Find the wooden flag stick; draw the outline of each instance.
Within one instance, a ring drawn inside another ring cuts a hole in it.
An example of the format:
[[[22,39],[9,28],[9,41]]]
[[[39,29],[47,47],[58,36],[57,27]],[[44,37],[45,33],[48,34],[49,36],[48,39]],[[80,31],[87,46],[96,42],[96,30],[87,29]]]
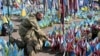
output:
[[[48,0],[46,0],[46,1],[45,7],[46,5],[45,10],[46,12],[48,8]]]
[[[64,25],[65,21],[64,23],[65,13],[65,9],[64,0],[62,1],[63,7],[62,9],[63,13],[63,19],[62,17],[63,21],[62,25],[63,24],[62,26],[63,30],[63,35],[64,33]]]
[[[44,11],[43,9],[44,13],[45,15],[45,5],[46,1],[45,3],[46,0],[43,0]]]
[[[78,4],[79,0],[77,0],[77,11],[79,11],[79,2]]]
[[[10,2],[11,1],[7,0],[7,3],[8,7],[7,5],[8,9],[8,17],[7,19],[8,23],[8,27],[9,29],[8,29],[9,41],[10,41],[11,35],[10,30],[10,26],[9,23],[10,23],[8,18],[11,16],[10,15],[9,9],[10,3]],[[10,42],[8,43],[10,46]]]
[[[69,6],[69,0],[67,0],[68,10],[68,15],[70,13]]]

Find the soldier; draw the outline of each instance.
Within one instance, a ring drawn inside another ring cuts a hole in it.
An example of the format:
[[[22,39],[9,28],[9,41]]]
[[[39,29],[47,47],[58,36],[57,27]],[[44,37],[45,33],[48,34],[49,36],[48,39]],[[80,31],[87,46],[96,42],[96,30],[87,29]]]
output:
[[[11,42],[15,42],[13,41],[17,42],[17,44],[19,47],[23,47],[24,45],[24,49],[26,47],[27,52],[28,56],[35,56],[35,51],[40,50],[42,48],[43,44],[43,43],[45,40],[49,40],[48,39],[45,33],[41,31],[40,27],[38,25],[37,21],[40,21],[42,19],[43,15],[41,12],[38,12],[34,17],[33,15],[28,18],[30,19],[24,19],[20,26],[19,27],[19,35],[21,36],[22,42],[19,43],[14,39],[11,38],[11,40],[10,38]]]

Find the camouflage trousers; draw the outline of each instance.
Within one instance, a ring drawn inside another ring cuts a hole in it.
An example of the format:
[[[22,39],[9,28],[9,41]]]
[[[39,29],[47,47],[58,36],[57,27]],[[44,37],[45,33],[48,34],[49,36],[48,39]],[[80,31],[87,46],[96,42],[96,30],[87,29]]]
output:
[[[21,35],[20,34],[22,41],[17,40],[13,41],[18,45],[19,48],[24,48],[25,50],[25,54],[26,52],[28,56],[35,56],[35,53],[40,50],[41,50],[42,46],[43,46],[43,42],[42,38],[43,37],[39,36],[36,36],[35,32],[30,30],[30,32],[29,30],[25,36]],[[40,38],[38,37],[41,37],[41,38]]]

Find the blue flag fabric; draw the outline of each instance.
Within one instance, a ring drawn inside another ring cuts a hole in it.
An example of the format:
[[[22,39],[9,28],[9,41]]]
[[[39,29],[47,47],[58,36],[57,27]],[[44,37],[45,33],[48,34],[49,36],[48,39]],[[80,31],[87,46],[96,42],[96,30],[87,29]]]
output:
[[[52,10],[52,6],[53,0],[47,0],[48,2],[48,7],[51,11]]]
[[[81,38],[81,32],[79,30],[76,34],[76,37]]]
[[[82,7],[84,3],[84,0],[78,0],[79,6]]]
[[[96,50],[100,50],[100,44],[99,42],[96,46]]]
[[[0,0],[0,10],[2,6],[2,0]]]
[[[67,0],[63,0],[65,6],[68,5]]]
[[[91,54],[92,50],[92,49],[89,43],[87,41],[87,47],[86,56],[89,56]]]
[[[50,42],[48,41],[45,42],[45,47],[50,47]]]
[[[18,53],[18,48],[16,44],[14,44],[13,55],[14,56],[16,56]]]
[[[89,0],[84,0],[84,6],[88,6],[89,2]]]
[[[0,38],[0,56],[19,56],[17,55],[22,56],[24,56],[24,49],[21,49],[20,52],[16,44],[13,46],[12,44],[8,45],[7,44],[7,43],[4,39]]]

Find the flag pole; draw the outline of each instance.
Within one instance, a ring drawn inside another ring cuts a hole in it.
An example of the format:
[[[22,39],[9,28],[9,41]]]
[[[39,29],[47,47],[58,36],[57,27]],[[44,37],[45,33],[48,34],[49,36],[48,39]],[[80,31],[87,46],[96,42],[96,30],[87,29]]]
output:
[[[8,18],[10,16],[9,11],[9,3],[10,5],[9,0],[7,0],[7,4],[8,12]]]
[[[62,14],[61,12],[62,19],[61,17],[62,21],[62,25],[63,33],[64,35],[64,25],[65,21],[64,23],[65,13],[65,9],[64,0],[62,0]]]
[[[70,12],[69,7],[69,0],[67,0],[68,10],[67,9],[69,15]]]
[[[7,22],[8,20],[8,29],[9,27],[8,31],[9,41],[9,46],[10,44],[10,37],[11,39],[10,27],[9,22],[10,24],[9,20],[11,19],[8,19],[10,16],[9,5],[10,7],[10,2],[11,1],[7,0],[7,4],[8,14]]]
[[[45,15],[45,0],[43,0],[43,9],[44,7],[43,12]]]
[[[60,1],[60,4],[61,2],[60,7],[61,5],[63,6],[59,8],[61,9],[61,19],[60,17],[61,21],[61,26],[62,24],[61,28],[62,26],[63,36],[65,34],[64,29],[65,31],[64,26],[65,21],[64,23],[65,13],[65,9],[64,0],[61,1],[61,0]],[[63,56],[66,56],[66,51],[65,49]],[[68,53],[67,51],[67,55],[70,55]]]
[[[45,0],[45,14],[48,8],[48,0]]]
[[[46,11],[46,0],[43,0],[44,10],[44,15]]]

